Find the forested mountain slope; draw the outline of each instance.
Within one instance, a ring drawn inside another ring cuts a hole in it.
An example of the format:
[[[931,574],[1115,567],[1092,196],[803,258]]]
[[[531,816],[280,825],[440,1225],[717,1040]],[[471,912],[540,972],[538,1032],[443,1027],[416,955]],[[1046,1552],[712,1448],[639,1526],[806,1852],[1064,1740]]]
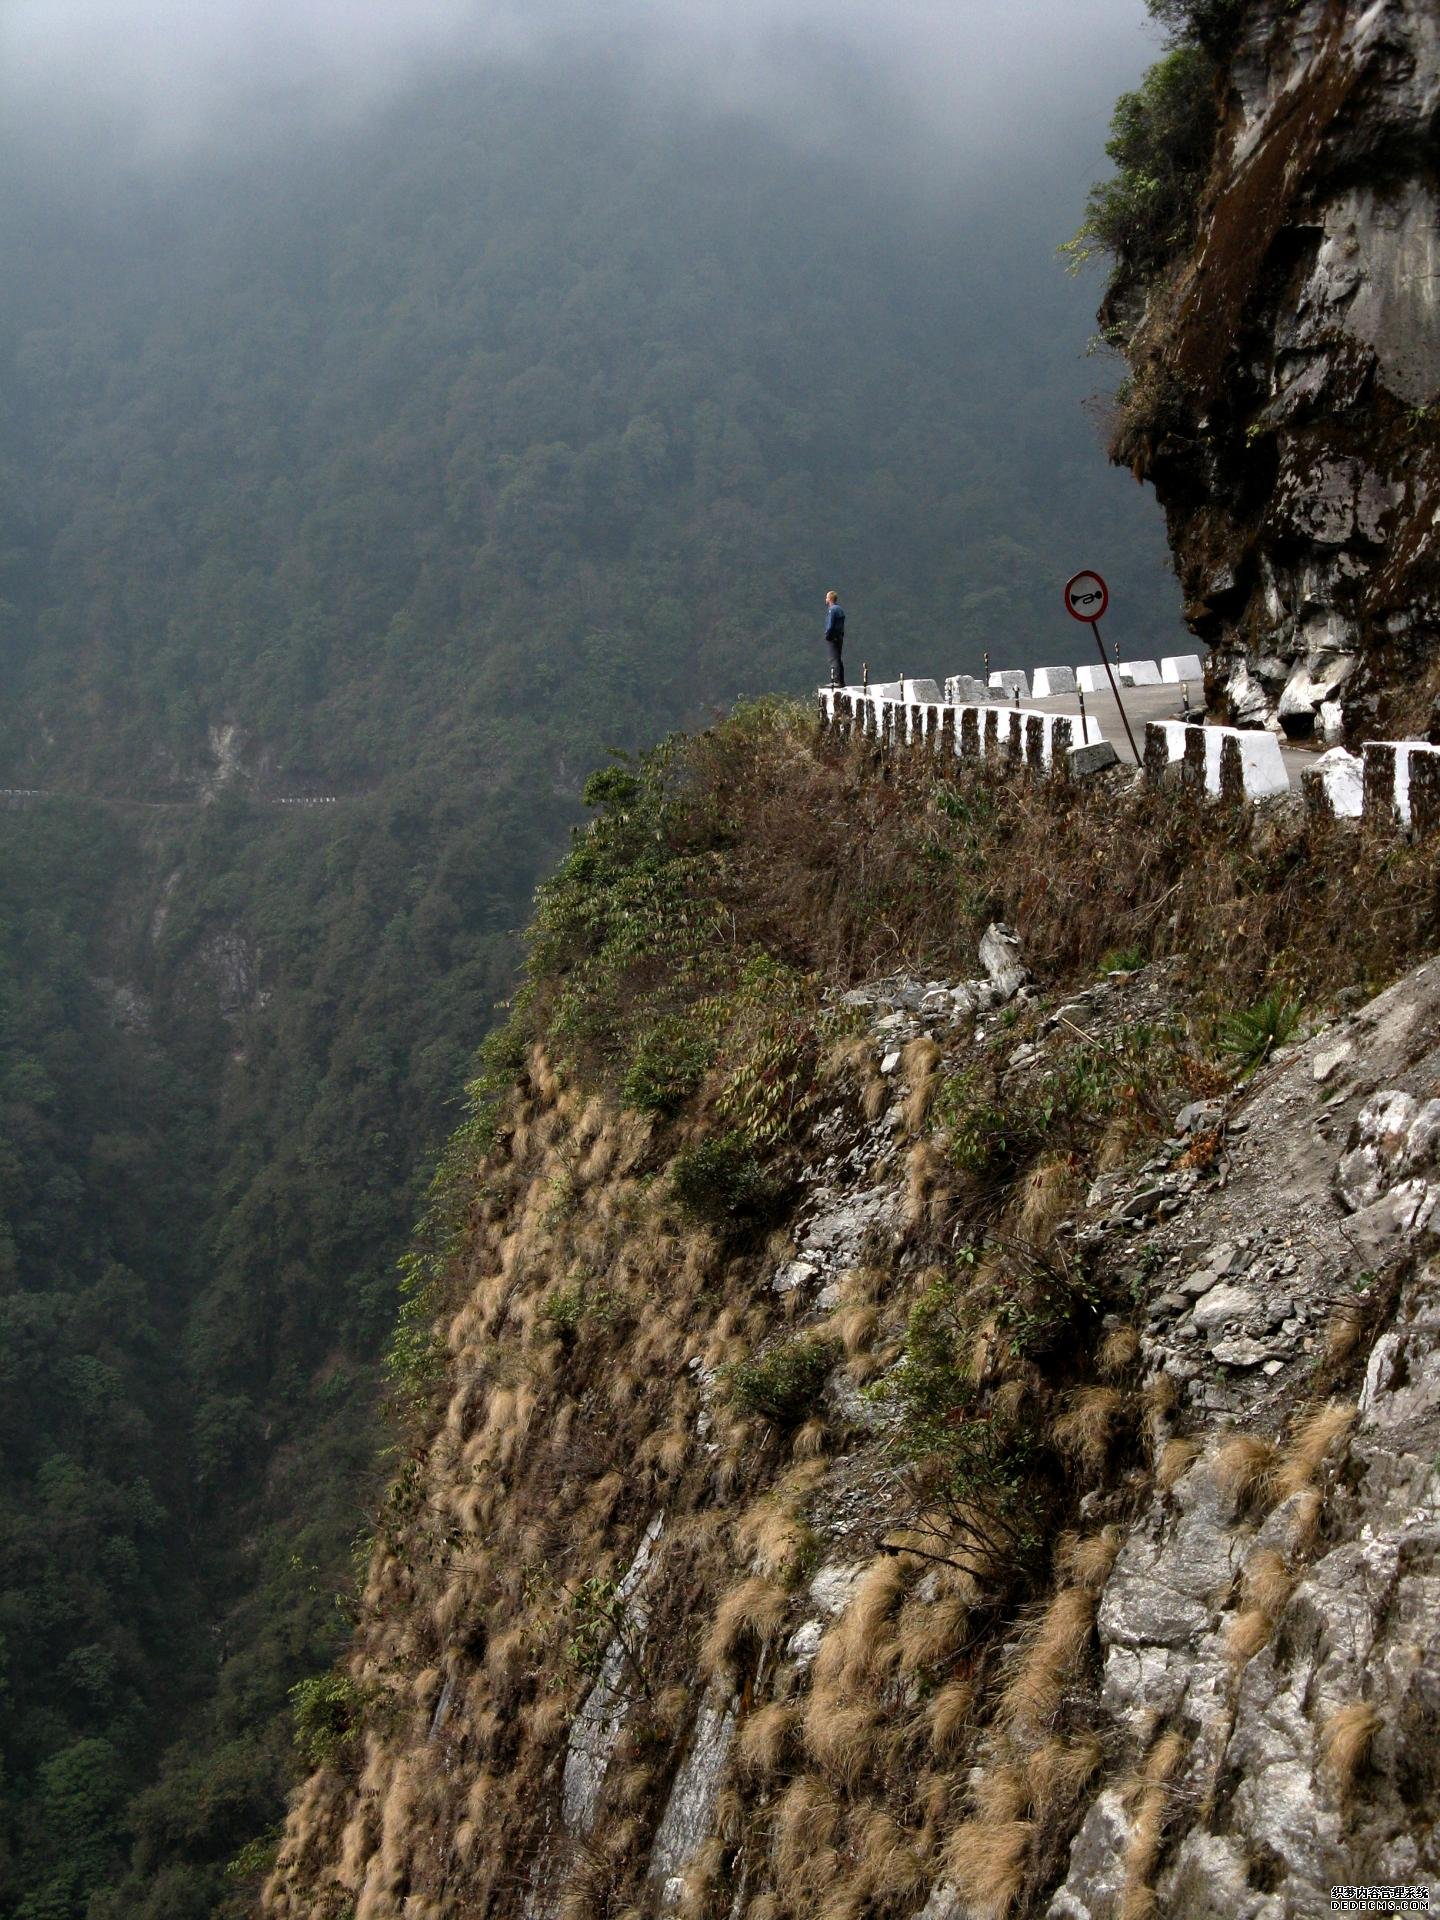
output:
[[[614,738],[747,689],[804,686],[815,676],[815,602],[834,576],[852,599],[855,646],[883,663],[954,668],[1035,635],[1060,648],[1053,579],[1073,552],[1113,554],[1117,615],[1141,633],[1172,607],[1152,519],[1116,478],[1098,476],[1079,403],[1096,379],[1082,363],[1084,298],[1055,277],[1042,210],[925,204],[832,159],[793,154],[758,127],[651,123],[610,93],[580,95],[535,81],[462,87],[261,180],[222,178],[116,207],[101,238],[89,207],[42,246],[55,207],[25,197],[7,213],[8,244],[45,264],[3,297],[29,516],[16,591],[37,617],[9,623],[6,771],[75,768],[171,790],[204,770],[209,726],[238,725],[255,771],[365,782],[422,757],[495,778],[546,729],[551,754],[599,707]]]
[[[1084,414],[1086,303],[1049,258],[1072,216],[1065,182],[1012,181],[1003,206],[793,146],[759,124],[645,106],[613,81],[575,88],[539,70],[457,81],[266,157],[87,180],[39,170],[19,144],[0,153],[0,312],[0,783],[60,794],[0,820],[5,1249],[0,1284],[7,1391],[0,1483],[1,1911],[32,1920],[183,1920],[247,1898],[223,1864],[278,1819],[290,1769],[288,1688],[326,1665],[346,1624],[333,1602],[373,1490],[379,1357],[395,1310],[395,1262],[470,1059],[512,977],[515,930],[578,809],[579,778],[613,745],[636,745],[740,692],[814,680],[818,595],[834,582],[850,597],[853,654],[886,668],[956,669],[1033,636],[1060,652],[1054,582],[1074,557],[1106,556],[1122,636],[1174,605],[1157,528],[1140,493],[1102,467]],[[337,794],[334,808],[280,809],[282,796]]]

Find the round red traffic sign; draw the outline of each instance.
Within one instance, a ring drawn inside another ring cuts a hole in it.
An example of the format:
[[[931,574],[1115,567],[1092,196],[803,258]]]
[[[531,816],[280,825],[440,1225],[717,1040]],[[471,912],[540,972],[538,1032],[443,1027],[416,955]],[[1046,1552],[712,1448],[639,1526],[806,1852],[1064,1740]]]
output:
[[[1065,584],[1064,595],[1066,610],[1076,619],[1084,623],[1093,623],[1104,615],[1108,607],[1108,589],[1102,577],[1089,569],[1075,575]]]

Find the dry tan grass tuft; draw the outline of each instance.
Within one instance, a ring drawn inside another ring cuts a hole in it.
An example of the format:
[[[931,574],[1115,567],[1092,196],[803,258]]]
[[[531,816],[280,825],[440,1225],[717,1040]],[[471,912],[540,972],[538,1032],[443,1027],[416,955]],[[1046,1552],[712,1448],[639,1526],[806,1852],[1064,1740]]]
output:
[[[1112,1329],[1102,1342],[1097,1357],[1098,1370],[1103,1378],[1110,1380],[1122,1377],[1133,1368],[1139,1359],[1141,1350],[1140,1336],[1135,1328],[1121,1325]]]
[[[1369,1756],[1373,1742],[1383,1723],[1380,1715],[1368,1701],[1356,1700],[1343,1705],[1328,1716],[1321,1729],[1320,1742],[1323,1769],[1341,1805],[1349,1800],[1360,1772]]]
[[[1103,1760],[1103,1746],[1094,1734],[1080,1734],[1068,1740],[1057,1736],[1046,1741],[1029,1756],[1026,1767],[1030,1801],[1037,1819],[1048,1824],[1068,1817],[1076,1807],[1099,1770]]]
[[[1354,1406],[1340,1402],[1331,1402],[1317,1410],[1300,1423],[1282,1452],[1275,1471],[1275,1493],[1281,1499],[1302,1492],[1313,1484],[1331,1450],[1353,1425],[1357,1410]]]
[[[922,1035],[912,1040],[902,1053],[902,1071],[908,1091],[902,1109],[904,1125],[909,1135],[914,1138],[922,1131],[932,1104],[937,1084],[935,1070],[941,1058],[941,1050],[931,1038]]]
[[[838,1623],[825,1635],[816,1660],[816,1685],[839,1680],[852,1687],[864,1677],[887,1670],[898,1655],[893,1614],[911,1576],[910,1564],[898,1555],[881,1555],[873,1560],[857,1583],[849,1603]]]
[[[754,1710],[743,1723],[736,1738],[737,1763],[743,1772],[755,1780],[773,1779],[784,1767],[795,1746],[800,1719],[798,1707],[779,1701],[766,1704]]]
[[[1174,1378],[1167,1373],[1160,1371],[1151,1376],[1144,1384],[1141,1395],[1141,1402],[1144,1413],[1153,1422],[1163,1421],[1173,1414],[1180,1402],[1180,1390]]]
[[[873,1062],[874,1050],[869,1038],[859,1035],[853,1035],[833,1041],[822,1053],[817,1068],[817,1076],[822,1084],[834,1084],[838,1082],[857,1079],[868,1074]]]
[[[1032,1822],[1019,1820],[993,1825],[980,1819],[962,1823],[951,1836],[945,1851],[946,1876],[965,1890],[967,1908],[974,1920],[1007,1920],[1023,1888],[1026,1864],[1033,1832]]]
[[[828,1424],[822,1416],[815,1415],[801,1424],[796,1430],[791,1441],[791,1456],[797,1463],[810,1463],[823,1461],[829,1435]]]
[[[1132,1827],[1124,1862],[1125,1875],[1118,1920],[1143,1920],[1155,1910],[1155,1897],[1151,1883],[1160,1852],[1171,1800],[1170,1786],[1185,1754],[1185,1742],[1178,1731],[1172,1730],[1161,1735],[1150,1750],[1131,1786],[1133,1797]]]
[[[876,1072],[868,1081],[863,1092],[861,1105],[866,1119],[872,1123],[878,1120],[885,1111],[889,1103],[890,1090],[887,1080]]]
[[[771,1581],[757,1576],[746,1580],[728,1593],[720,1603],[702,1646],[701,1671],[707,1677],[733,1677],[733,1667],[737,1656],[745,1645],[752,1641],[764,1643],[777,1632],[785,1617],[788,1601],[785,1590]]]
[[[866,1896],[887,1902],[918,1893],[926,1881],[925,1867],[917,1840],[883,1807],[871,1806],[851,1817],[849,1846],[860,1888]]]
[[[878,1735],[880,1716],[878,1705],[868,1700],[848,1699],[821,1685],[810,1693],[804,1715],[803,1728],[807,1751],[829,1779],[843,1791],[851,1794],[876,1760],[880,1746]]]
[[[711,1835],[698,1849],[685,1869],[683,1876],[683,1892],[677,1908],[681,1920],[699,1920],[708,1909],[711,1895],[723,1869],[726,1851],[725,1841],[718,1835]]]
[[[1060,1452],[1073,1460],[1083,1472],[1094,1477],[1103,1470],[1109,1449],[1124,1406],[1124,1394],[1112,1387],[1097,1386],[1079,1389],[1072,1397],[1069,1410],[1055,1421],[1052,1432],[1055,1443]]]
[[[1270,1615],[1258,1607],[1249,1607],[1235,1614],[1230,1623],[1225,1642],[1225,1658],[1233,1673],[1238,1673],[1269,1641],[1273,1632],[1274,1623]]]
[[[1057,1563],[1075,1584],[1097,1595],[1107,1582],[1122,1544],[1122,1529],[1111,1523],[1092,1534],[1081,1537],[1071,1536],[1065,1544],[1063,1553],[1057,1553]]]
[[[1291,1551],[1301,1555],[1307,1555],[1314,1551],[1320,1537],[1320,1525],[1324,1504],[1322,1492],[1317,1488],[1311,1487],[1294,1496],[1286,1527],[1286,1539]]]
[[[951,1198],[950,1167],[944,1154],[935,1140],[923,1139],[911,1148],[906,1160],[906,1192],[904,1218],[907,1229],[913,1232],[941,1224]]]
[[[848,1358],[872,1347],[879,1325],[879,1315],[874,1305],[866,1303],[846,1307],[835,1315],[829,1324]]]
[[[928,1599],[910,1596],[898,1616],[896,1639],[900,1671],[908,1676],[946,1660],[962,1641],[972,1609],[970,1599],[963,1593],[943,1591]]]
[[[1019,1650],[1006,1679],[996,1711],[997,1723],[1010,1729],[1032,1733],[1041,1732],[1058,1710],[1067,1684],[1073,1678],[1088,1645],[1094,1621],[1096,1601],[1094,1593],[1078,1586],[1061,1589],[1022,1636]]]
[[[1006,1381],[996,1388],[991,1399],[992,1418],[1002,1426],[1013,1427],[1018,1425],[1032,1391],[1030,1383],[1025,1379],[1017,1377]]]
[[[1347,1302],[1340,1305],[1331,1314],[1326,1324],[1323,1357],[1324,1364],[1331,1369],[1341,1368],[1350,1358],[1362,1339],[1368,1314],[1363,1302]]]
[[[1273,1499],[1279,1452],[1274,1442],[1265,1437],[1237,1432],[1226,1438],[1217,1450],[1212,1463],[1212,1473],[1218,1489],[1239,1508],[1268,1503]]]
[[[832,1790],[816,1776],[803,1775],[788,1786],[777,1804],[771,1828],[771,1852],[777,1891],[787,1909],[804,1912],[812,1898],[829,1885],[838,1867],[834,1846],[840,1823],[840,1807]]]
[[[1054,1244],[1056,1226],[1075,1206],[1078,1196],[1078,1178],[1068,1158],[1055,1157],[1040,1163],[1026,1175],[1021,1185],[1015,1228],[1016,1238],[1035,1252],[1043,1252]]]
[[[968,1679],[958,1678],[945,1683],[928,1701],[925,1712],[929,1727],[931,1748],[937,1760],[951,1759],[960,1751],[970,1730],[975,1702],[975,1688]]]
[[[1025,1769],[1017,1764],[998,1764],[987,1768],[978,1769],[971,1785],[971,1796],[976,1819],[989,1824],[1007,1824],[1019,1819],[1030,1809],[1030,1787]]]
[[[1161,1492],[1169,1492],[1181,1480],[1201,1454],[1202,1448],[1200,1441],[1190,1437],[1173,1437],[1164,1444],[1156,1468],[1156,1483]]]
[[[1245,1567],[1243,1583],[1247,1604],[1260,1608],[1273,1621],[1278,1621],[1287,1606],[1295,1584],[1295,1578],[1282,1555],[1273,1549],[1263,1547],[1253,1554]]]
[[[797,1573],[803,1555],[813,1537],[790,1503],[774,1494],[755,1503],[735,1525],[736,1540],[751,1556],[755,1570],[766,1577],[788,1585]]]

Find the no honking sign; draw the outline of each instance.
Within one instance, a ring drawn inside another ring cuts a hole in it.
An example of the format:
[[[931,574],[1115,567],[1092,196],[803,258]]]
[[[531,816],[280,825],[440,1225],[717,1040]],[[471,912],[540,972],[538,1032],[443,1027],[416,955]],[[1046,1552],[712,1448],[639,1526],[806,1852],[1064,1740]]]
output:
[[[1108,589],[1102,577],[1089,569],[1075,575],[1065,584],[1064,595],[1066,610],[1078,621],[1092,624],[1104,615],[1108,607]]]

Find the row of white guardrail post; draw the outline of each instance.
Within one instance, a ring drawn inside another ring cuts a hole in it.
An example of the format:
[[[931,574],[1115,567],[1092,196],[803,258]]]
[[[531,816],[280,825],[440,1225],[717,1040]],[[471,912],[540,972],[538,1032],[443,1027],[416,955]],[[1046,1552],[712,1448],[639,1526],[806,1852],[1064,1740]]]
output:
[[[905,680],[861,688],[824,688],[819,692],[822,726],[838,734],[866,739],[883,748],[919,748],[964,760],[988,760],[1049,775],[1096,772],[1119,761],[1094,718],[1026,709],[989,700],[971,703],[940,699],[934,680]],[[1336,819],[1360,819],[1381,830],[1427,834],[1440,828],[1440,747],[1418,741],[1367,742],[1360,757],[1334,747],[1301,776],[1304,799],[1313,815]],[[1142,771],[1153,781],[1170,777],[1214,797],[1237,803],[1278,798],[1292,789],[1278,739],[1268,731],[1163,719],[1145,724]]]

